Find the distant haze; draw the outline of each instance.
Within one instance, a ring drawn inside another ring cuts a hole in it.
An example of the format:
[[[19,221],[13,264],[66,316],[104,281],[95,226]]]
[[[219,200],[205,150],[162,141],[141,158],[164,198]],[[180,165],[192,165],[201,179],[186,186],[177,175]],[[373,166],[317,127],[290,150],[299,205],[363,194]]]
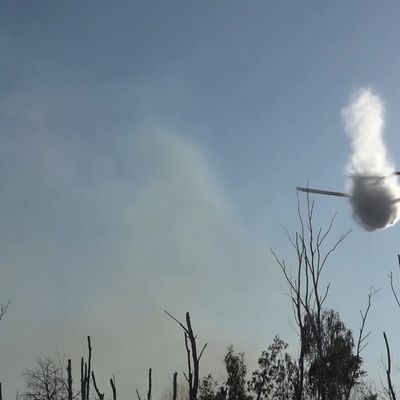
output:
[[[384,107],[380,98],[369,89],[361,89],[352,99],[350,103],[343,111],[345,128],[351,140],[352,153],[348,167],[350,177],[348,185],[352,194],[351,201],[355,218],[366,230],[383,229],[396,223],[399,218],[399,207],[400,189],[394,174],[395,169],[388,159],[385,145],[383,141],[384,113]]]

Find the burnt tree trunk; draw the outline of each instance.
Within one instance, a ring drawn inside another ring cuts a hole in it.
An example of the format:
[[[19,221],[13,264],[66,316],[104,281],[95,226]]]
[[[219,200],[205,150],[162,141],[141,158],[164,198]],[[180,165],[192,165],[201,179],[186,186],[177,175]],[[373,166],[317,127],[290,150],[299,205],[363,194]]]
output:
[[[173,376],[173,400],[177,400],[177,372],[175,372]]]
[[[87,337],[88,345],[88,362],[85,362],[84,357],[81,358],[81,400],[89,400],[90,377],[91,371],[91,362],[92,352],[91,341],[90,336]]]
[[[148,385],[147,400],[151,400],[152,390],[152,370],[153,369],[149,368],[148,377]]]
[[[68,393],[68,400],[72,400],[73,396],[72,391],[72,372],[71,359],[68,359],[67,364],[67,375]]]
[[[94,373],[92,370],[91,374],[94,387],[97,394],[99,398],[99,400],[103,400],[104,398],[104,393],[102,393],[100,392],[98,387],[97,384]]]
[[[184,332],[185,341],[185,345],[187,353],[187,360],[188,374],[184,374],[189,386],[189,400],[197,400],[197,396],[199,384],[199,366],[200,360],[205,349],[207,345],[207,343],[204,345],[199,354],[198,354],[196,341],[197,335],[194,334],[191,323],[189,312],[186,313],[186,326],[174,317],[168,312],[164,310],[165,313],[176,322],[177,322]]]
[[[84,357],[81,357],[81,400],[86,400],[85,393],[86,395],[85,386],[86,388],[85,381],[85,368]]]
[[[117,398],[116,386],[115,381],[115,377],[113,376],[114,377],[110,379],[110,383],[112,390],[113,396],[113,400],[116,400]]]
[[[87,336],[88,346],[88,368],[86,374],[86,389],[85,387],[86,393],[85,398],[88,400],[89,398],[90,385],[91,367],[91,362],[92,352],[91,341],[90,336]]]

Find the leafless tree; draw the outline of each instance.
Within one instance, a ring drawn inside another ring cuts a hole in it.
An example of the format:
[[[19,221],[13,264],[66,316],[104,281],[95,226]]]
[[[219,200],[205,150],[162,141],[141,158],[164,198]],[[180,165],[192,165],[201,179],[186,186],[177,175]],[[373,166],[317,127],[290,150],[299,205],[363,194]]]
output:
[[[396,400],[396,396],[395,394],[394,387],[391,380],[391,358],[389,341],[385,332],[383,332],[384,339],[385,343],[387,358],[386,374],[387,378],[387,388],[385,388],[391,400]],[[400,309],[400,301],[398,291],[399,290],[395,288],[394,277],[393,273],[390,270],[389,277],[391,289],[393,295],[396,303]],[[398,254],[398,266],[400,270],[400,254]]]
[[[323,315],[324,305],[330,289],[330,283],[322,286],[321,280],[322,274],[331,255],[346,238],[350,231],[340,235],[335,241],[328,243],[328,239],[331,233],[336,214],[332,218],[326,228],[316,228],[314,224],[314,204],[307,195],[306,211],[303,215],[299,198],[297,196],[297,207],[300,229],[295,233],[294,237],[288,233],[289,240],[296,254],[296,265],[293,272],[288,266],[272,249],[271,251],[281,270],[288,284],[296,323],[300,339],[297,379],[295,390],[295,400],[303,400],[304,396],[306,351],[308,344],[310,329],[312,334],[319,360],[323,360]],[[373,291],[371,291],[368,300],[368,305],[366,311],[361,313],[362,320],[356,350],[356,356],[359,357],[362,350],[365,346],[368,335],[364,333],[366,319],[370,308]],[[317,365],[318,370],[317,391],[317,399],[326,400],[324,367],[321,361]],[[356,382],[356,371],[352,372],[352,387]],[[345,399],[349,399],[351,388],[346,392]]]
[[[183,330],[184,334],[185,346],[187,355],[187,359],[188,373],[184,373],[185,379],[187,380],[189,387],[189,400],[197,400],[197,396],[199,384],[199,364],[204,351],[207,345],[207,343],[203,346],[198,356],[198,352],[196,340],[198,336],[194,334],[191,324],[190,316],[188,311],[186,314],[186,326],[169,313],[168,311],[164,310],[165,314],[175,321]]]
[[[92,351],[91,340],[90,336],[87,336],[88,350],[88,361],[86,362],[83,356],[81,359],[81,400],[89,400],[90,381],[91,373],[91,365]]]
[[[148,373],[148,387],[147,396],[147,400],[151,400],[152,394],[152,370],[153,369],[149,368]],[[136,392],[138,400],[141,400],[141,397],[138,389],[136,387]]]
[[[367,340],[371,332],[365,332],[365,327],[366,321],[371,307],[371,303],[372,297],[378,292],[372,286],[368,295],[368,299],[367,306],[365,311],[360,311],[361,320],[361,324],[359,329],[359,333],[356,346],[356,358],[361,360],[361,353],[368,344]],[[352,388],[354,387],[357,382],[357,375],[358,371],[356,367],[355,367],[352,372],[350,379],[350,383],[348,386],[347,392],[344,399],[348,400],[350,397]]]
[[[57,362],[50,358],[45,358],[43,359],[39,359],[36,366],[32,369],[26,369],[23,375],[26,381],[26,389],[22,396],[24,400],[68,400],[68,387],[67,380],[64,375],[64,360],[60,360]]]

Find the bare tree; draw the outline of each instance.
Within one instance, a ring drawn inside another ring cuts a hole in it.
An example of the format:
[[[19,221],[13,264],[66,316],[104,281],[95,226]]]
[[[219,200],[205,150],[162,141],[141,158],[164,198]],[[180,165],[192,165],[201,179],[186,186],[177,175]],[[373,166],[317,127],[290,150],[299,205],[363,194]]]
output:
[[[184,373],[185,379],[187,380],[189,387],[189,400],[197,400],[197,396],[199,384],[199,366],[200,360],[207,345],[207,343],[203,346],[198,356],[198,352],[197,345],[196,341],[197,335],[195,335],[192,328],[191,323],[189,312],[186,313],[186,326],[169,313],[168,311],[164,310],[165,314],[175,321],[183,330],[184,334],[185,346],[187,355],[187,359],[188,373]]]
[[[81,361],[81,400],[89,400],[90,381],[91,373],[91,365],[92,351],[91,340],[90,336],[87,336],[88,350],[88,361],[86,362],[82,356]]]
[[[148,373],[148,385],[147,400],[151,400],[152,394],[152,370],[153,369],[149,368]],[[141,397],[138,389],[136,387],[136,392],[138,400],[141,400]]]
[[[368,295],[368,299],[367,306],[365,311],[360,311],[361,321],[361,325],[360,325],[356,348],[356,358],[361,361],[361,353],[367,345],[367,340],[371,332],[369,331],[365,334],[365,327],[366,321],[371,307],[371,303],[372,297],[378,292],[372,286]],[[351,391],[357,382],[357,378],[358,370],[356,365],[351,372],[350,383],[347,390],[345,398],[347,400],[350,398]]]
[[[271,251],[280,268],[289,287],[295,320],[298,328],[300,342],[297,377],[295,388],[295,400],[303,400],[306,380],[306,358],[309,347],[310,333],[314,344],[318,360],[315,364],[315,372],[317,388],[316,393],[317,399],[327,400],[327,384],[326,369],[324,365],[324,323],[323,319],[325,302],[329,292],[330,284],[322,285],[321,280],[322,274],[331,255],[346,238],[350,231],[340,235],[335,241],[328,243],[328,238],[331,233],[336,214],[332,218],[326,228],[316,228],[314,224],[314,202],[311,202],[307,193],[307,199],[305,216],[303,216],[298,195],[297,199],[297,208],[300,228],[293,237],[288,233],[289,240],[296,254],[296,266],[294,272],[289,268],[284,260],[279,258],[275,252]],[[356,355],[358,359],[368,337],[364,332],[365,322],[369,311],[372,292],[369,296],[368,306],[365,312],[361,313],[362,321],[356,348]],[[357,370],[351,372],[351,384],[343,398],[348,399],[350,395],[351,387],[355,385],[359,363],[355,363]]]
[[[57,362],[50,358],[45,358],[43,359],[39,359],[36,366],[32,369],[26,369],[23,375],[26,382],[26,389],[22,396],[24,400],[68,400],[68,385],[67,380],[64,375],[65,368],[64,367],[64,360],[60,360]]]
[[[396,397],[393,385],[391,379],[391,358],[389,341],[385,332],[383,332],[387,356],[386,377],[387,375],[387,387],[385,389],[389,396],[391,400],[396,400]],[[398,291],[395,287],[393,272],[389,271],[389,277],[391,289],[393,295],[396,303],[400,309],[400,301]],[[398,266],[400,270],[400,254],[398,254]]]

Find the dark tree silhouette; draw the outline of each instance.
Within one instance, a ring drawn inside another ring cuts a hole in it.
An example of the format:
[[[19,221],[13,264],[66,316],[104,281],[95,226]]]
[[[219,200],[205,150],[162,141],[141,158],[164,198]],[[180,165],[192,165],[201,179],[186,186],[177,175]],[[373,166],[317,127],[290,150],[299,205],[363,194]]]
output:
[[[209,374],[205,377],[203,377],[199,386],[199,400],[226,400],[227,396],[227,389],[225,385],[219,386],[217,382],[211,374]]]
[[[297,367],[291,356],[285,351],[288,346],[279,336],[275,336],[273,343],[269,346],[267,351],[263,351],[261,356],[258,360],[258,369],[252,373],[252,377],[248,384],[249,389],[254,395],[256,400],[270,399],[283,400],[291,399],[295,394],[295,387],[297,372]]]
[[[104,393],[100,392],[100,391],[97,384],[94,372],[92,370],[91,376],[92,374],[92,380],[94,388],[99,399],[99,400],[103,400],[104,398]]]
[[[67,364],[67,375],[68,393],[68,400],[72,400],[73,399],[73,395],[72,382],[73,382],[72,377],[72,370],[71,359],[68,359]]]
[[[390,400],[397,400],[393,385],[391,377],[391,366],[392,368],[391,361],[391,357],[389,344],[386,333],[384,331],[383,334],[386,348],[387,358],[387,365],[386,369],[387,383],[388,386],[387,391],[389,395]]]
[[[199,354],[198,355],[197,342],[196,344],[197,335],[194,334],[191,323],[189,312],[186,313],[186,326],[169,313],[168,311],[164,310],[165,313],[172,319],[183,329],[184,335],[185,345],[187,356],[187,360],[188,374],[184,373],[185,379],[187,380],[189,387],[189,400],[197,400],[197,397],[199,385],[199,366],[201,358],[206,347],[207,343],[204,345]]]
[[[396,394],[394,390],[394,386],[391,379],[391,359],[390,346],[389,341],[385,332],[383,334],[385,345],[387,357],[386,375],[387,379],[387,386],[385,390],[391,400],[396,400]],[[400,301],[398,291],[395,286],[393,273],[390,270],[389,275],[391,290],[397,305],[400,309]],[[400,270],[400,253],[397,257],[398,259],[398,266]]]
[[[83,356],[81,359],[81,400],[89,400],[90,381],[91,375],[91,365],[92,351],[91,340],[90,336],[87,336],[88,350],[88,361],[86,362]]]
[[[4,303],[2,301],[0,304],[0,320],[2,320],[6,313],[8,309],[10,304],[10,300],[9,300]]]
[[[173,389],[172,400],[177,400],[177,374],[178,376],[177,372],[174,372],[173,377]]]
[[[330,244],[328,239],[331,233],[336,214],[332,218],[325,229],[314,227],[314,202],[311,202],[307,193],[306,209],[304,218],[298,196],[297,199],[300,228],[293,237],[288,233],[289,240],[296,254],[296,266],[294,270],[289,269],[285,261],[279,258],[275,252],[271,250],[288,284],[296,322],[300,339],[297,376],[295,386],[295,400],[304,400],[306,385],[312,375],[312,393],[315,399],[322,400],[329,400],[328,370],[324,363],[328,361],[324,347],[326,336],[331,332],[325,332],[324,321],[324,305],[330,289],[330,283],[322,285],[322,274],[330,257],[351,231],[343,234]],[[361,359],[360,352],[365,346],[368,333],[364,334],[365,323],[370,306],[370,300],[373,293],[370,293],[368,307],[365,313],[361,313],[362,321],[356,348],[357,359]],[[349,399],[352,387],[357,383],[358,364],[353,364],[357,369],[348,369],[350,383],[346,387],[342,399]],[[314,358],[312,365],[313,370],[311,375],[306,369],[311,367],[309,352],[312,348]]]
[[[347,329],[339,317],[338,313],[332,310],[324,310],[321,316],[321,334],[322,356],[318,350],[314,331],[306,318],[305,324],[306,332],[305,355],[308,365],[308,388],[313,397],[318,398],[320,388],[323,384],[323,392],[328,400],[337,400],[346,399],[351,389],[365,373],[361,369],[362,360],[360,356],[355,353],[355,347],[353,337],[351,331]]]
[[[34,368],[25,370],[24,375],[26,385],[26,389],[22,395],[23,400],[68,400],[68,385],[67,380],[64,375],[64,362],[61,360],[57,362],[50,358],[44,358],[38,360],[37,364]]]
[[[147,400],[151,400],[152,394],[152,370],[153,369],[149,368],[148,373],[148,387],[147,396]],[[136,387],[136,393],[138,400],[142,400],[138,389]]]
[[[215,400],[218,386],[218,384],[215,380],[211,374],[209,374],[201,380],[199,387],[199,400]]]
[[[250,396],[247,394],[246,387],[246,376],[247,368],[245,362],[244,353],[240,353],[236,354],[232,345],[228,347],[228,351],[224,359],[224,363],[226,368],[227,375],[227,379],[225,384],[227,389],[227,400],[248,400]]]
[[[114,375],[111,379],[110,377],[110,384],[112,389],[113,399],[114,400],[118,399],[117,398],[117,394],[116,385],[115,377]]]

